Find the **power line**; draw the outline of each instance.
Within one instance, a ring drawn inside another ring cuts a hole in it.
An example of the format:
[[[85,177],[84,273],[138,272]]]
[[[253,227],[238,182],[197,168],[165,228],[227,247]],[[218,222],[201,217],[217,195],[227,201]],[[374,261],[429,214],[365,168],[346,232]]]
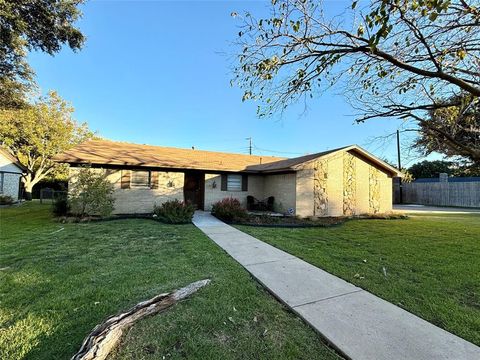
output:
[[[273,153],[284,154],[299,155],[303,155],[306,153],[293,152],[279,151],[275,150],[271,150],[258,147],[255,145],[253,145],[254,149],[261,151],[263,151]]]
[[[257,150],[257,151],[276,154],[295,155],[304,155],[308,153],[304,152],[292,152],[276,150],[262,148],[257,146],[253,142],[253,137],[248,137],[244,140],[248,140],[247,146],[233,147],[229,147],[223,148],[216,150],[209,149],[209,151],[222,151],[227,152],[231,151],[238,152],[246,152],[251,155],[253,155],[253,150]],[[241,139],[231,139],[231,142],[224,139],[216,141],[200,141],[199,144],[206,143],[211,142],[209,143],[218,142],[227,142],[231,143]],[[194,147],[197,148],[197,146]]]

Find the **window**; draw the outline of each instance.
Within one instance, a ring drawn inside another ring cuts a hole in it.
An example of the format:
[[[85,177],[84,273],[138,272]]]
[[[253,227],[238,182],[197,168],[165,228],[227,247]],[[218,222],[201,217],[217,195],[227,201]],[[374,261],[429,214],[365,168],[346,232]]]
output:
[[[0,194],[3,194],[4,186],[4,173],[2,172],[0,172]]]
[[[150,187],[150,172],[148,171],[132,171],[131,174],[131,181],[130,185],[133,189],[134,188]]]
[[[221,174],[221,191],[248,191],[248,174]]]
[[[242,175],[230,174],[228,175],[227,176],[227,191],[241,191],[242,189]]]

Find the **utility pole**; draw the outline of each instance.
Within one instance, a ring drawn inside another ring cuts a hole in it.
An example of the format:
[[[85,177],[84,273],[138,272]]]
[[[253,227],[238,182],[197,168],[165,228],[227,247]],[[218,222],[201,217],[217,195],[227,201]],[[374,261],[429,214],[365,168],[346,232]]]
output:
[[[398,169],[401,170],[401,160],[400,143],[400,131],[398,130],[396,131],[397,141],[397,153],[398,165]]]
[[[397,143],[397,152],[398,166],[398,170],[401,171],[401,160],[400,141],[400,131],[398,130],[396,131]],[[402,180],[400,176],[399,181],[399,201],[401,205],[403,202],[403,189]]]
[[[248,138],[245,139],[248,140],[249,140],[249,154],[252,155],[252,137],[248,137]]]
[[[401,131],[399,130],[396,131],[397,148],[397,152],[398,170],[400,171],[402,170],[401,163],[400,134],[400,132],[406,132],[413,131],[417,133],[418,129],[405,129]],[[402,180],[400,176],[399,178],[399,196],[400,204],[404,203],[403,202],[403,189]],[[394,134],[393,133],[388,135],[390,136]]]

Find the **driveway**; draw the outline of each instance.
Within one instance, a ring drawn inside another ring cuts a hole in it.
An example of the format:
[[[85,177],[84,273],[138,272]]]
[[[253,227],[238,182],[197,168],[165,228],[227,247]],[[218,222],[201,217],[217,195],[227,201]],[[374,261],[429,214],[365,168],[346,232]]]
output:
[[[480,214],[480,209],[474,208],[447,207],[442,207],[419,205],[414,204],[402,205],[397,204],[393,206],[393,211],[400,213],[433,213],[456,214]]]

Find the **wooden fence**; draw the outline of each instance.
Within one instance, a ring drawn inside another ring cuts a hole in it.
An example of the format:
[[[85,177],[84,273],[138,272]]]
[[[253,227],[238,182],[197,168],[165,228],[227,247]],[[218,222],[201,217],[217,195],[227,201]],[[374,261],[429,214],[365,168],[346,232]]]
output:
[[[49,188],[42,188],[40,191],[39,195],[40,203],[51,202],[49,203],[54,203],[57,198],[61,197],[66,197],[67,195],[67,191],[56,190]]]
[[[457,178],[440,178],[440,181],[417,181],[410,183],[406,183],[402,184],[402,202],[408,204],[415,204],[439,206],[474,207],[480,208],[480,179],[473,179],[470,182],[468,178],[459,179]],[[394,190],[397,196],[399,192],[395,187],[399,186],[395,182]]]

